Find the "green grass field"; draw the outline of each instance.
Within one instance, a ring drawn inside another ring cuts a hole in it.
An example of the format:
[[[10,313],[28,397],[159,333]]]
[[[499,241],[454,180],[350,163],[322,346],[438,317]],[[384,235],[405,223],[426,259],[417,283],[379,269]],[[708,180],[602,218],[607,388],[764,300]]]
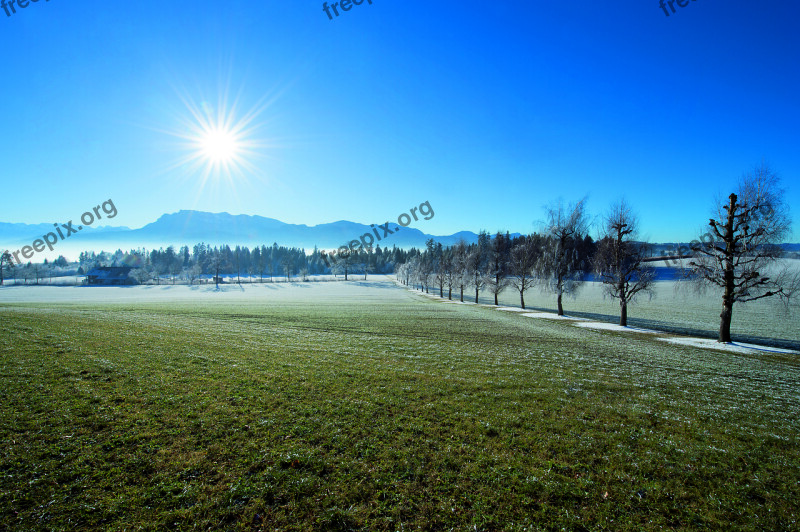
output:
[[[172,301],[148,296],[156,289],[72,289],[74,294],[91,294],[84,302],[0,302],[0,530],[51,531],[110,530],[642,530],[679,529],[797,530],[800,505],[800,366],[797,355],[744,355],[666,344],[646,336],[585,329],[478,306],[434,301],[386,282],[248,287],[246,293],[185,291]],[[98,300],[96,294],[142,294],[112,303]]]

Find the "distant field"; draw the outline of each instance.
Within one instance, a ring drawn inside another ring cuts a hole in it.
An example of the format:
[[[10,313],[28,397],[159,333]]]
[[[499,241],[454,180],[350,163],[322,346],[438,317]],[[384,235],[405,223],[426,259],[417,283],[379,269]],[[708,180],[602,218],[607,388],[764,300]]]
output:
[[[61,288],[11,287],[0,294],[0,530],[658,530],[664,528],[766,530],[797,530],[800,494],[800,363],[797,355],[740,355],[665,344],[645,336],[592,330],[473,305],[452,305],[426,298],[386,281],[229,286],[219,293],[211,287]],[[676,307],[632,307],[631,317],[689,316],[713,331],[718,308],[706,319],[698,303]],[[586,294],[565,308],[612,315],[616,305]],[[797,327],[782,333],[776,337],[797,340]],[[763,325],[749,329],[765,337]],[[518,303],[510,291],[503,299]],[[537,307],[533,291],[527,301]]]

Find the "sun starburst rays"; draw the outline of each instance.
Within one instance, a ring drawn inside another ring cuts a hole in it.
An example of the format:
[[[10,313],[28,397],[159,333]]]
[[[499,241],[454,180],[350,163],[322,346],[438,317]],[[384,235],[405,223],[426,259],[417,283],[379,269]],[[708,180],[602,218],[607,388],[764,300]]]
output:
[[[239,97],[230,100],[227,90],[221,92],[214,106],[207,100],[201,100],[200,104],[186,94],[179,94],[184,110],[175,114],[176,127],[166,132],[175,140],[173,146],[179,155],[166,170],[171,174],[177,173],[179,178],[187,183],[194,182],[198,198],[209,188],[224,188],[235,194],[237,187],[249,187],[252,181],[265,179],[264,173],[258,164],[265,156],[274,143],[268,141],[262,136],[263,122],[259,118],[274,99],[262,98],[256,105],[244,112],[239,111]]]

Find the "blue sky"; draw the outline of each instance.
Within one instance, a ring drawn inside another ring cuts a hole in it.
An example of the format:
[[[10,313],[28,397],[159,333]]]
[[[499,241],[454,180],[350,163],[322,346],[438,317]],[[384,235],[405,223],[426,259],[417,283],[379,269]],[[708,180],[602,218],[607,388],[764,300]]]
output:
[[[530,232],[539,227],[545,205],[562,197],[567,203],[587,195],[589,211],[598,216],[622,193],[639,212],[644,236],[653,241],[690,240],[698,235],[716,196],[730,194],[742,173],[765,160],[783,177],[787,201],[797,217],[800,204],[800,59],[800,3],[786,0],[772,2],[692,0],[667,18],[656,0],[601,2],[449,2],[373,0],[329,20],[318,1],[173,1],[150,3],[51,0],[31,4],[9,17],[0,9],[0,67],[2,222],[62,223],[111,198],[120,212],[111,224],[135,228],[182,209],[259,215],[311,225],[344,219],[365,223],[382,222],[428,199],[437,215],[418,228],[435,235],[478,229]],[[196,131],[192,111],[228,114],[235,123],[251,113],[240,147],[246,154],[229,173],[186,162],[201,152],[185,139]]]

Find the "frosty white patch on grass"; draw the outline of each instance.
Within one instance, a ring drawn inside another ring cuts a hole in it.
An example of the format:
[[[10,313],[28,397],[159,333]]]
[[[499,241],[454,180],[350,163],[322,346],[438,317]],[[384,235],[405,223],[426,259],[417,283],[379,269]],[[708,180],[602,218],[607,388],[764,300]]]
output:
[[[800,354],[800,352],[792,350],[757,345],[747,343],[733,342],[729,344],[725,344],[712,339],[671,337],[669,338],[658,338],[659,340],[671,343],[707,349],[723,350],[724,351],[743,354],[775,353],[796,354]]]
[[[658,331],[636,327],[624,326],[603,322],[598,322],[588,321],[586,322],[579,322],[574,324],[577,326],[595,329],[616,331],[623,332],[632,332],[654,334],[660,333]]]
[[[419,294],[432,299],[443,299],[436,294],[427,293],[423,292],[419,292]]]
[[[554,313],[537,312],[535,313],[526,312],[521,314],[524,316],[533,318],[550,319],[560,320],[581,321],[585,320],[585,318],[581,318],[569,316],[560,316]]]
[[[528,310],[519,308],[513,307],[497,307],[497,310],[513,312],[528,312],[526,311]]]

